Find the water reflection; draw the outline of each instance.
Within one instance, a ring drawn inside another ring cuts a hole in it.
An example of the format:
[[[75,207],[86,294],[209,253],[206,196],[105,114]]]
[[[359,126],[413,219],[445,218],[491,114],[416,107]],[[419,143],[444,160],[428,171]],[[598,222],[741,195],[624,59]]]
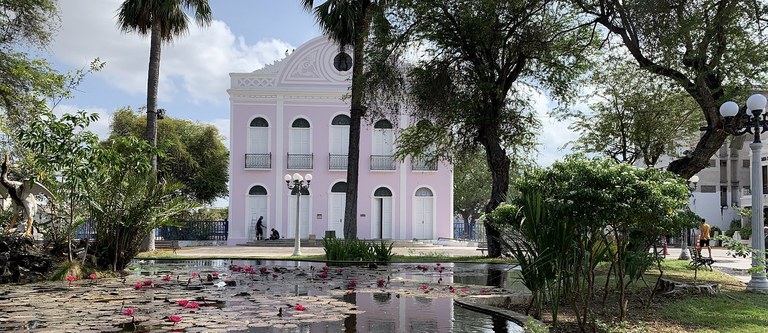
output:
[[[431,298],[416,296],[403,296],[386,292],[359,292],[340,296],[341,300],[357,306],[358,313],[349,315],[336,322],[300,323],[295,327],[289,328],[262,327],[238,332],[261,333],[286,332],[437,332],[523,332],[522,328],[516,324],[505,319],[475,312],[455,305],[451,297]],[[495,286],[511,289],[515,288],[515,273],[512,265],[447,263],[442,265],[428,264],[428,269],[414,269],[419,264],[395,264],[377,269],[388,273],[392,279],[407,279],[420,280],[429,283],[437,282],[446,284]],[[245,260],[193,260],[189,261],[144,261],[133,274],[163,275],[164,274],[226,272],[231,265],[260,267],[261,266],[300,267],[310,272],[310,266],[319,269],[325,264],[316,262]],[[327,295],[327,291],[296,284],[290,290],[292,295],[301,296]],[[238,299],[228,299],[224,307],[245,307],[249,301]],[[277,314],[263,314],[268,317]],[[238,287],[246,288],[239,283]]]

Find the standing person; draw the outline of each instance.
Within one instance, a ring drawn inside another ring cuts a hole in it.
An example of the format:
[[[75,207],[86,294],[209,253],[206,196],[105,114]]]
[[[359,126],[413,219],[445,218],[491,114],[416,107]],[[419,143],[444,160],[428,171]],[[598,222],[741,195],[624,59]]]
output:
[[[711,228],[709,224],[702,217],[701,223],[699,229],[701,233],[699,243],[699,253],[701,253],[702,247],[706,246],[708,250],[709,256],[711,259],[710,234]]]
[[[262,240],[264,239],[263,235],[265,227],[263,223],[263,216],[260,216],[257,222],[256,229],[256,234],[257,240]]]

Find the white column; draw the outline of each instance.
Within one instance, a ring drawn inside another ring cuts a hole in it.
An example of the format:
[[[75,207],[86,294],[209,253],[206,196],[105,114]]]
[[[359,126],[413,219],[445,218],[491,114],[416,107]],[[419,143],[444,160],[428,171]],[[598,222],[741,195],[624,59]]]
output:
[[[752,182],[751,186],[752,190],[752,239],[751,246],[755,252],[753,253],[752,262],[752,267],[765,267],[764,260],[765,249],[763,227],[763,185],[761,165],[761,152],[762,144],[759,140],[759,136],[755,135],[756,142],[751,143],[750,147],[752,151]],[[746,290],[754,292],[768,293],[768,280],[766,279],[765,268],[753,272]]]

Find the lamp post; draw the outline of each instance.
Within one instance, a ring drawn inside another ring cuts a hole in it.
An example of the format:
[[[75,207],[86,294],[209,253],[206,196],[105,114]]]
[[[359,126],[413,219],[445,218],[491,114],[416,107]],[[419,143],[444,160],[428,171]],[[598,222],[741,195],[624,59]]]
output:
[[[300,174],[296,173],[292,175],[287,174],[283,177],[287,184],[288,189],[291,190],[291,194],[296,195],[296,208],[295,231],[295,240],[293,256],[301,256],[300,243],[300,199],[302,190],[306,190],[310,187],[310,183],[312,179],[312,174],[306,174],[303,178]]]
[[[750,146],[752,152],[751,165],[752,221],[752,239],[751,246],[753,248],[752,261],[752,267],[764,267],[765,244],[763,242],[763,184],[761,168],[761,152],[762,146],[760,134],[768,130],[768,120],[763,113],[767,103],[766,97],[761,94],[754,94],[747,99],[746,106],[751,115],[747,114],[747,119],[734,130],[726,127],[726,131],[734,135],[753,134],[754,138]],[[754,292],[768,293],[768,282],[764,269],[753,270],[751,277],[746,290]],[[727,119],[736,116],[740,108],[735,102],[727,101],[720,108],[720,114]]]
[[[689,228],[685,227],[683,230],[682,236],[681,249],[681,253],[678,260],[690,260],[690,256],[687,247],[688,238],[689,234]],[[687,182],[689,190],[689,198],[691,206],[691,210],[693,210],[693,203],[695,202],[693,198],[693,193],[696,188],[699,178],[697,175],[690,177]]]

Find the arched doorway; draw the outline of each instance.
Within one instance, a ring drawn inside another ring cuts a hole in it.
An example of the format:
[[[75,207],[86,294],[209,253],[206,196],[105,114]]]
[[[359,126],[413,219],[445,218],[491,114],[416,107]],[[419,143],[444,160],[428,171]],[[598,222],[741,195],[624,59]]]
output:
[[[413,213],[412,230],[413,238],[418,239],[433,239],[434,217],[434,194],[429,188],[421,187],[416,192],[413,199]]]
[[[265,234],[274,224],[268,216],[268,193],[266,187],[259,185],[250,187],[247,198],[247,210],[246,215],[247,219],[245,224],[247,228],[244,234],[247,235],[248,239],[255,240],[256,238],[256,225],[259,217],[264,217],[263,221],[266,229]]]
[[[392,239],[392,211],[393,199],[391,190],[385,187],[380,187],[374,191],[371,221],[371,238],[386,239]]]
[[[343,238],[344,234],[343,232],[345,208],[347,184],[346,182],[341,181],[334,184],[331,189],[331,193],[329,195],[329,220],[328,230],[334,230],[337,238]]]

